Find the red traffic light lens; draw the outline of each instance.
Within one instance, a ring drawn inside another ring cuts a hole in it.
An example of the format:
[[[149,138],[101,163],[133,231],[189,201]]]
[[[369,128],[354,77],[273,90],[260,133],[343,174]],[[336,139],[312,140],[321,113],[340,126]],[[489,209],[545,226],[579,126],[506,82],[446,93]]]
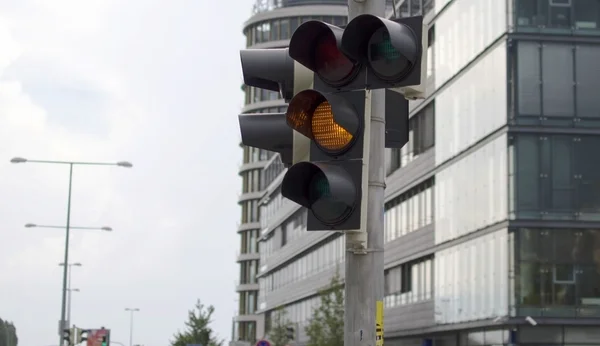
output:
[[[336,40],[333,35],[328,34],[320,37],[317,41],[314,54],[315,72],[326,82],[337,86],[338,85],[343,84],[349,81],[355,71],[355,64],[338,49]]]

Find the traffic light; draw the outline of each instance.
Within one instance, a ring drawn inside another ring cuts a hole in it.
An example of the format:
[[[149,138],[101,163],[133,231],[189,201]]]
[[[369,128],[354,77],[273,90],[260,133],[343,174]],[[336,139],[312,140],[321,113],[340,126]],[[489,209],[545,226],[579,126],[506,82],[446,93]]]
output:
[[[75,344],[75,335],[74,330],[69,328],[65,328],[64,330],[63,328],[63,338],[62,336],[63,344],[65,341],[67,345],[72,346]]]
[[[423,17],[419,16],[390,20],[372,15],[366,14],[355,17],[344,29],[319,21],[308,21],[300,25],[291,37],[289,48],[290,57],[317,74],[320,80],[328,87],[338,91],[346,91],[364,89],[374,89],[395,88],[409,99],[424,98],[424,82],[426,77],[427,45],[427,31],[423,23]]]
[[[104,332],[102,336],[102,346],[108,346],[110,343],[110,331],[109,329],[105,329],[105,327],[101,327],[101,331],[105,331]]]
[[[423,17],[406,18],[392,21],[370,15],[362,15],[352,20],[345,29],[319,21],[308,21],[299,26],[290,39],[289,54],[292,59],[314,72],[313,89],[300,91],[291,99],[286,114],[287,122],[290,127],[310,140],[310,155],[307,161],[296,163],[287,171],[282,183],[282,195],[310,210],[307,220],[307,230],[365,231],[366,220],[361,216],[366,209],[367,197],[366,192],[367,182],[369,142],[365,137],[369,130],[371,105],[369,94],[365,89],[385,89],[419,85],[421,80]],[[386,147],[402,148],[408,140],[408,102],[405,97],[423,96],[412,89],[397,89],[405,95],[386,89],[385,108],[386,126],[385,141]]]
[[[290,58],[287,47],[283,49],[258,49],[242,50],[240,54],[244,81],[245,85],[280,92],[285,101],[289,103],[295,92],[312,86],[313,79],[313,73]],[[287,124],[285,113],[261,113],[257,114],[239,114],[239,119],[242,141],[244,145],[267,150],[279,153],[283,164],[288,166],[304,157],[303,151],[298,151],[299,148],[307,147],[306,140],[294,134],[292,130]]]
[[[240,51],[240,55],[243,74],[244,84],[249,86],[279,92],[287,103],[293,96],[295,65],[293,60],[289,56],[287,47],[280,49],[248,49]]]
[[[334,90],[344,90],[342,91],[364,89],[365,75],[365,71],[357,59],[350,58],[340,50],[344,29],[324,22],[312,20],[301,24],[294,32],[290,41],[289,48],[289,56],[297,62],[314,72],[319,78],[324,85],[317,88],[321,90],[326,86]]]
[[[365,66],[367,70],[366,85],[367,89],[374,89],[408,87],[402,90],[407,98],[423,98],[423,86],[426,76],[427,29],[424,25],[422,16],[402,18],[391,20],[367,14],[363,14],[356,17],[347,24],[341,39],[341,49],[349,58],[357,61]]]
[[[363,160],[364,140],[363,134],[365,121],[365,91],[355,91],[344,93],[325,93],[310,88],[299,93],[291,100],[286,114],[287,122],[290,127],[311,140],[310,147],[310,160],[297,163],[288,169],[282,181],[282,195],[287,198],[311,210],[307,219],[307,230],[358,230],[362,228],[360,214],[362,195]]]
[[[294,327],[287,327],[286,330],[286,336],[288,340],[295,340],[295,331]]]
[[[80,329],[78,335],[77,334],[76,344],[78,344],[88,340],[89,334],[91,331],[92,330],[84,329]]]

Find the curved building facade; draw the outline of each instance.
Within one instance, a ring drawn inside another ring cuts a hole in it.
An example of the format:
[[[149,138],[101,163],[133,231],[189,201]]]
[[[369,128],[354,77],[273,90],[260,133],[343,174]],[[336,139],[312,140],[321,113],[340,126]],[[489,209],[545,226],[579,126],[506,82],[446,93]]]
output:
[[[237,231],[240,235],[240,250],[237,258],[240,268],[240,275],[236,287],[239,305],[234,321],[232,341],[241,341],[253,343],[265,336],[264,314],[259,314],[259,271],[260,267],[259,240],[264,227],[261,223],[261,210],[259,204],[267,189],[284,170],[278,155],[271,152],[241,145],[244,151],[243,162],[238,172],[242,179],[242,192],[238,201],[242,210],[241,221]],[[321,20],[337,25],[345,25],[347,18],[346,0],[258,0],[254,6],[252,15],[244,24],[243,29],[248,49],[287,47],[290,38],[295,29],[302,23],[309,20]],[[287,107],[277,92],[242,86],[245,96],[243,113],[284,112]]]

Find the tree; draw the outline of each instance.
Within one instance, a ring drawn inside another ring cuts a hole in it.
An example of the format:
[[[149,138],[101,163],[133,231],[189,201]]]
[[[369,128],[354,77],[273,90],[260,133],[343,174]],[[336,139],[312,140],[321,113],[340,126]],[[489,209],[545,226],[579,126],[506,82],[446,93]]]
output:
[[[185,323],[186,328],[183,332],[179,331],[174,335],[174,339],[171,343],[171,346],[185,346],[188,344],[199,344],[205,346],[222,346],[224,341],[222,340],[218,340],[213,334],[213,329],[209,326],[212,322],[211,318],[215,308],[211,305],[206,307],[198,300],[194,309],[188,312],[188,319]]]
[[[287,345],[290,340],[288,337],[288,333],[287,329],[294,326],[287,317],[287,311],[283,307],[279,307],[275,312],[274,316],[272,320],[272,326],[269,332],[269,339],[273,346],[283,346]]]
[[[305,331],[309,338],[307,346],[344,346],[344,286],[337,272],[329,286],[319,292],[321,301],[319,307],[313,311],[312,317]]]
[[[17,338],[16,328],[12,322],[4,321],[0,318],[0,346],[18,346],[18,336]]]

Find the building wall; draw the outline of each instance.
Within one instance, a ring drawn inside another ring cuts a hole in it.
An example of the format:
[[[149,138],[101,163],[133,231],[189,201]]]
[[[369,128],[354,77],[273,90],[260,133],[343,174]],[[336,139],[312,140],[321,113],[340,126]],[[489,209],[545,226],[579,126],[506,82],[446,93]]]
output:
[[[492,345],[513,343],[576,344],[599,344],[600,338],[587,326],[600,324],[600,222],[600,193],[600,172],[593,148],[600,148],[600,64],[600,2],[585,0],[558,1],[538,0],[399,0],[397,14],[406,15],[424,14],[429,27],[427,99],[410,102],[410,141],[403,149],[386,149],[385,264],[386,343],[401,345],[431,344],[450,345]],[[298,344],[307,341],[301,331],[318,302],[316,291],[325,285],[338,267],[343,268],[344,254],[335,235],[322,232],[306,233],[300,208],[280,197],[275,179],[261,202],[262,215],[259,313],[267,316],[272,309],[284,305],[300,330]],[[528,328],[525,316],[533,317],[540,325]]]

